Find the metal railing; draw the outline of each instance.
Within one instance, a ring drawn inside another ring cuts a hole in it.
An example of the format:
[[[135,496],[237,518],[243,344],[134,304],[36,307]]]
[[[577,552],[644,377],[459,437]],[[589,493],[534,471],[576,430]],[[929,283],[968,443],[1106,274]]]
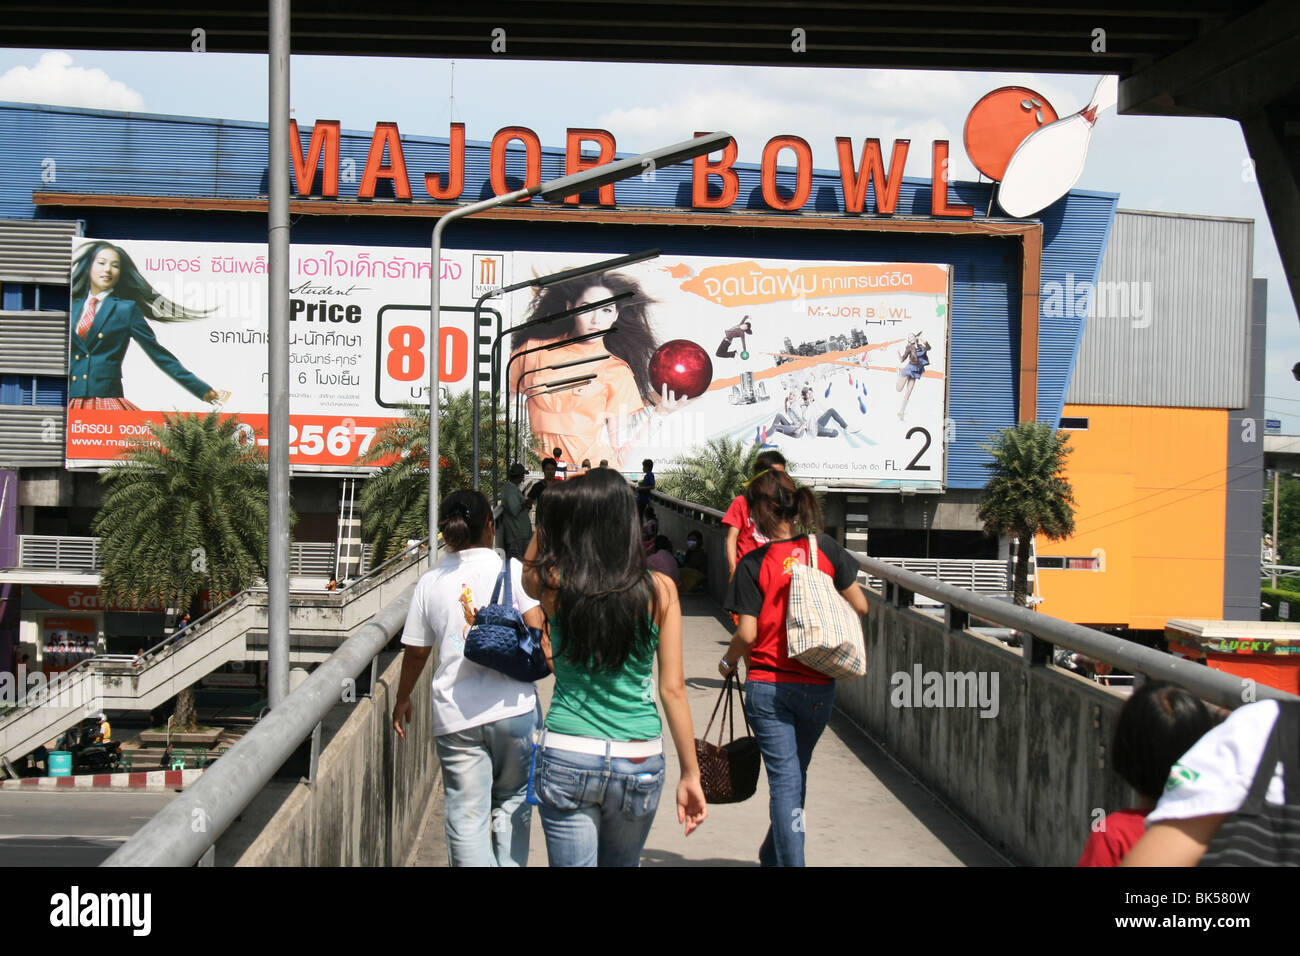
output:
[[[339,701],[339,688],[370,666],[373,677],[378,655],[404,625],[410,597],[389,604],[347,640],[298,687],[223,756],[204,772],[201,778],[171,802],[107,859],[103,866],[192,866],[211,854],[216,842],[304,740],[313,735],[323,719]],[[193,820],[202,819],[206,826],[195,828]]]
[[[237,605],[247,600],[251,594],[267,593],[268,589],[264,584],[240,592],[200,616],[179,634],[173,632],[137,655],[98,655],[81,661],[59,674],[60,685],[64,692],[75,693],[83,682],[100,674],[143,674],[150,668],[160,664],[170,655],[199,637]],[[313,597],[324,598],[333,597],[340,604],[364,593],[389,570],[404,562],[424,559],[426,552],[404,552],[368,570],[340,591],[327,594],[312,590]],[[0,728],[23,717],[33,709],[42,706],[45,701],[39,700],[23,704],[0,714]]]
[[[882,556],[877,559],[897,568],[914,572],[935,580],[979,593],[1005,593],[1011,590],[1007,562],[995,559],[907,558]],[[876,590],[881,590],[884,579],[868,574],[868,585]]]
[[[97,573],[103,569],[98,537],[43,535],[18,535],[17,569],[29,571],[59,571]],[[335,543],[331,542],[292,542],[290,550],[290,574],[294,576],[313,576],[329,578],[334,572]],[[368,571],[372,549],[367,544],[362,551],[362,576]]]
[[[1062,647],[1098,661],[1104,661],[1127,672],[1177,684],[1209,702],[1232,710],[1247,700],[1241,678],[1127,640],[950,585],[860,554],[854,554],[864,577],[873,576],[885,582],[884,598],[899,607],[910,607],[916,594],[925,595],[944,607],[945,624],[952,630],[966,630],[975,619],[1016,631],[1021,639],[1024,658],[1031,665],[1045,665],[1051,661],[1053,647]],[[1252,685],[1253,698],[1297,700],[1295,696],[1265,685]]]
[[[874,558],[854,553],[861,570],[860,580],[899,607],[911,607],[919,594],[940,606],[942,615],[951,630],[964,630],[975,620],[1018,633],[1023,655],[1030,664],[1049,664],[1054,647],[1062,647],[1133,674],[1176,683],[1207,701],[1232,710],[1246,700],[1242,679],[1183,658],[962,588],[896,565],[893,559]],[[656,504],[696,521],[717,535],[722,513],[654,491]],[[1300,698],[1260,683],[1251,687],[1255,698],[1296,700]]]

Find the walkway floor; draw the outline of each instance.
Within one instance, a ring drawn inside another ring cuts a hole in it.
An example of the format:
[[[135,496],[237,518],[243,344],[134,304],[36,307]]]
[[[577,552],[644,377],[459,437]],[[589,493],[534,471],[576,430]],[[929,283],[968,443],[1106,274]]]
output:
[[[837,712],[819,743],[809,770],[806,857],[809,866],[999,866],[1007,862],[917,783],[842,714]],[[711,807],[707,821],[687,839],[676,821],[675,800],[677,760],[670,736],[665,735],[668,776],[661,805],[643,854],[643,865],[740,866],[757,865],[757,851],[769,824],[766,778],[761,775],[757,795],[743,803]],[[696,735],[702,735],[722,684],[715,665],[730,639],[729,618],[725,625],[716,604],[707,597],[684,598],[685,670]],[[414,865],[447,866],[439,785],[414,861]],[[545,841],[538,814],[533,815],[529,866],[546,866]],[[543,707],[549,705],[550,680],[542,683]]]

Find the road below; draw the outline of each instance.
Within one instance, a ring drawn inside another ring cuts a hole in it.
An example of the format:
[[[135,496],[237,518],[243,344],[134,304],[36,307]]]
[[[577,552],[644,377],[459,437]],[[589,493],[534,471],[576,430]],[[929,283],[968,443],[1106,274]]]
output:
[[[60,792],[32,793],[0,791],[0,867],[26,867],[97,866],[178,794],[174,792],[162,793]]]

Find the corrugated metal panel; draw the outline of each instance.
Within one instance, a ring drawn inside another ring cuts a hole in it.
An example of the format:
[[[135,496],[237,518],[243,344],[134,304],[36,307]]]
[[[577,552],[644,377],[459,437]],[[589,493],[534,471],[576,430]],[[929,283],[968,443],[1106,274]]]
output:
[[[1037,421],[1054,425],[1059,423],[1086,321],[1081,310],[1064,307],[1075,287],[1096,283],[1114,218],[1118,199],[1116,195],[1088,192],[1072,192],[1038,214],[1045,228],[1040,279]]]
[[[64,462],[64,445],[65,409],[61,407],[26,407],[0,406],[0,466],[62,466]]]
[[[35,220],[0,220],[0,282],[68,285],[72,238],[80,234],[80,224],[75,221]]]
[[[1247,405],[1247,358],[1249,342],[1253,223],[1249,221],[1125,211],[1118,215],[1091,305],[1077,369],[1067,397],[1070,403],[1178,407],[1239,408]]]
[[[36,375],[67,375],[68,317],[66,312],[0,312],[0,372],[28,373]]]

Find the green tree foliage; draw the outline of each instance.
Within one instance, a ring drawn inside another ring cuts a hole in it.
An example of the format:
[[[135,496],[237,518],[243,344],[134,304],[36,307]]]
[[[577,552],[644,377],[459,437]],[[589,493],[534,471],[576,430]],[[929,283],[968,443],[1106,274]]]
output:
[[[1300,478],[1283,472],[1279,480],[1278,507],[1278,564],[1300,566]],[[1271,534],[1273,525],[1273,482],[1270,475],[1266,482],[1262,513],[1262,528],[1264,533]]]
[[[266,453],[254,443],[242,443],[236,420],[214,412],[206,415],[172,415],[150,428],[152,436],[128,446],[119,463],[100,478],[108,486],[102,506],[93,523],[103,561],[100,589],[107,607],[139,608],[152,603],[194,612],[199,593],[207,588],[214,606],[267,576],[268,498]],[[192,690],[177,696],[177,723],[187,727],[194,725]]]
[[[410,404],[404,407],[404,417],[381,427],[362,463],[383,463],[383,467],[363,483],[360,496],[363,538],[374,547],[376,564],[400,553],[408,539],[426,539],[428,532],[429,407]],[[469,391],[443,399],[439,409],[439,491],[441,496],[473,486],[473,398]],[[491,498],[492,491],[491,399],[486,393],[480,393],[480,489]],[[504,482],[508,465],[503,412],[498,413],[498,446],[501,450],[497,463],[498,480]],[[525,428],[524,447],[528,449],[529,437]],[[528,451],[528,463],[534,463],[536,457]]]
[[[752,477],[754,461],[761,449],[757,444],[746,445],[742,440],[723,437],[709,440],[704,446],[698,446],[687,455],[674,460],[657,482],[657,489],[668,495],[725,512],[733,499],[744,491],[745,483]]]
[[[1062,473],[1069,453],[1068,436],[1047,425],[1028,422],[1000,431],[983,447],[994,459],[985,465],[991,472],[978,513],[987,534],[1005,534],[1017,540],[1017,560],[1014,578],[1015,602],[1021,606],[1027,605],[1029,557],[1034,536],[1040,534],[1052,540],[1061,540],[1073,534],[1075,502],[1070,484]]]

